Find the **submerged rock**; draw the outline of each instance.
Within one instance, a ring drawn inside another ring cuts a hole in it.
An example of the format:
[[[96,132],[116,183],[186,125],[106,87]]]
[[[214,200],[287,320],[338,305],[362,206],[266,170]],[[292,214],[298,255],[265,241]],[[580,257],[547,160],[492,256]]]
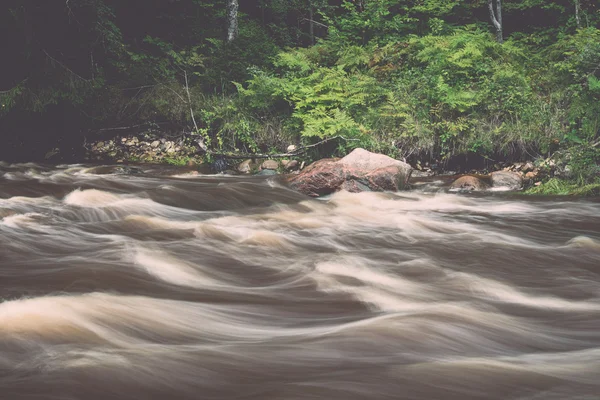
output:
[[[452,191],[483,191],[489,189],[490,186],[481,179],[474,176],[467,175],[461,177],[457,179],[451,184],[450,189]]]
[[[271,169],[264,169],[257,174],[257,175],[262,176],[268,176],[277,175],[277,173],[275,170]]]
[[[408,164],[384,155],[369,152],[363,149],[355,149],[352,153],[341,159],[324,159],[311,164],[299,174],[288,178],[288,182],[293,189],[310,196],[316,197],[332,193],[341,190],[347,190],[351,192],[372,191],[397,191],[405,188],[411,175],[412,169]]]
[[[85,170],[86,173],[100,175],[108,175],[112,174],[125,175],[142,174],[144,173],[143,169],[137,167],[133,167],[129,166],[120,165],[118,166],[105,166],[93,167]]]

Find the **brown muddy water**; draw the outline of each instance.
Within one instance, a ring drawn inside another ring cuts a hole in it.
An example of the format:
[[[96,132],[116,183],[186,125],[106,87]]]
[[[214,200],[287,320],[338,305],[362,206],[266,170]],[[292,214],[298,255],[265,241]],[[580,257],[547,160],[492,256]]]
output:
[[[529,198],[503,194],[470,196],[445,193],[442,181],[420,182],[413,191],[394,194],[337,194],[321,200],[308,199],[283,187],[274,178],[190,176],[173,169],[145,167],[145,175],[118,175],[110,168],[0,164],[0,400],[208,399],[279,399],[409,399],[588,400],[600,398],[600,203],[595,201]]]

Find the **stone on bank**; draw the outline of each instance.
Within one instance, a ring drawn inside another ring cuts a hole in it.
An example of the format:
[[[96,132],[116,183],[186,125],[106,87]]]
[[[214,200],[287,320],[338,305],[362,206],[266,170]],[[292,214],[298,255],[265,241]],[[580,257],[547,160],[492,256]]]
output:
[[[342,159],[322,159],[308,166],[298,174],[287,177],[287,181],[291,188],[312,197],[316,197],[329,194],[341,190],[346,190],[351,192],[372,191],[397,191],[406,188],[413,168],[406,163],[381,154],[372,153],[359,147]]]
[[[510,171],[498,171],[486,176],[465,175],[455,180],[450,187],[450,191],[468,192],[469,191],[484,191],[491,188],[496,190],[517,191],[523,189],[523,177],[518,173]]]

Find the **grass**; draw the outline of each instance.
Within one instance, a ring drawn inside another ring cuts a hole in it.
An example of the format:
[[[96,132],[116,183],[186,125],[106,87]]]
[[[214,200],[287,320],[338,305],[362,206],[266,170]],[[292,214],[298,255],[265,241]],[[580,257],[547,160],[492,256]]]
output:
[[[193,157],[185,156],[177,156],[173,157],[165,157],[162,162],[169,164],[169,165],[180,166],[187,166],[190,161],[194,161],[198,164],[200,164],[200,162],[194,158]]]
[[[569,181],[556,178],[552,178],[538,186],[530,188],[525,192],[526,194],[541,195],[554,195],[577,196],[587,197],[590,196],[600,196],[600,180],[593,183],[579,183],[575,181]]]

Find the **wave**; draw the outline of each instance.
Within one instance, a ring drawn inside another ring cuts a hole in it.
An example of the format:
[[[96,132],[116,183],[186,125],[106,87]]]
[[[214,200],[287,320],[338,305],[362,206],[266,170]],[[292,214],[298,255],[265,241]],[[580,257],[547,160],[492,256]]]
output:
[[[582,248],[594,250],[600,250],[600,240],[596,240],[592,238],[585,236],[577,236],[567,242],[567,247]]]
[[[600,204],[594,201],[530,200],[498,194],[486,196],[415,192],[389,193],[337,193],[320,200],[308,199],[283,188],[278,180],[232,177],[173,178],[174,169],[145,169],[145,174],[124,176],[98,174],[112,169],[87,170],[88,166],[48,168],[41,166],[2,166],[2,172],[22,173],[21,181],[3,180],[0,204],[0,325],[0,386],[6,399],[32,399],[52,392],[56,399],[111,398],[207,398],[290,399],[449,398],[499,400],[592,399],[598,394],[600,296],[598,231]]]

